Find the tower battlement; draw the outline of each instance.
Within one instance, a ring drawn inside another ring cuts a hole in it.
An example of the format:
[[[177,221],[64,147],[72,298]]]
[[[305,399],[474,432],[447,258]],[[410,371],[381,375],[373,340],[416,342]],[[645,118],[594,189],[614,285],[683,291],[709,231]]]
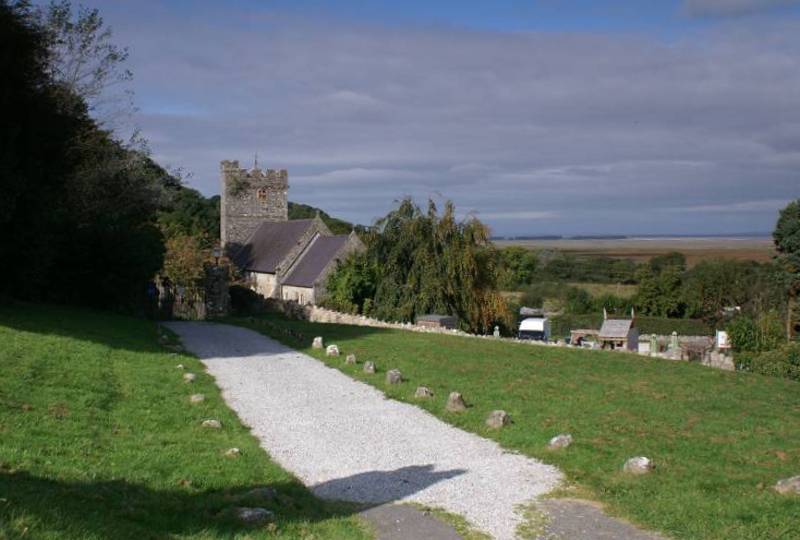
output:
[[[237,160],[223,160],[221,164],[221,245],[229,252],[243,244],[263,221],[288,221],[288,172],[284,169],[242,169]]]

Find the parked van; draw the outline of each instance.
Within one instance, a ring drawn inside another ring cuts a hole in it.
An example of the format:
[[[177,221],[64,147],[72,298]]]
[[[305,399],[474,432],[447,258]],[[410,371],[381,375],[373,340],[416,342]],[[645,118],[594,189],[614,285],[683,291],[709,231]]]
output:
[[[525,339],[548,342],[550,338],[550,322],[548,318],[544,317],[534,317],[524,319],[520,322],[518,334],[519,339]]]

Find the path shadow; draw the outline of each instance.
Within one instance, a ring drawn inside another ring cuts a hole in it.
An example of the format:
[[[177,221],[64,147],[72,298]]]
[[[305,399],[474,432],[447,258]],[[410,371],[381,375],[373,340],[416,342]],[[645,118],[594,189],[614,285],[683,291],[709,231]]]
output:
[[[323,483],[313,489],[317,495],[339,501],[346,499],[360,504],[321,502],[299,484],[290,482],[265,485],[235,486],[227,489],[205,490],[177,486],[173,489],[155,489],[125,480],[71,481],[45,478],[22,471],[0,470],[0,537],[13,537],[21,532],[14,529],[27,523],[41,534],[43,529],[59,531],[71,537],[92,537],[122,539],[168,538],[195,534],[203,536],[233,537],[238,533],[258,530],[237,520],[234,511],[237,506],[263,507],[275,513],[275,532],[304,528],[309,524],[333,518],[351,516],[373,507],[398,500],[445,479],[462,474],[462,470],[434,472],[432,465],[403,467],[394,471],[367,472]],[[253,488],[271,487],[274,491],[273,496],[247,495]]]
[[[428,464],[403,467],[392,471],[370,471],[328,481],[311,487],[313,494],[325,499],[342,500],[373,504],[381,504],[403,499],[441,481],[459,476],[467,472],[465,469],[454,469],[443,471],[433,471],[433,465]]]

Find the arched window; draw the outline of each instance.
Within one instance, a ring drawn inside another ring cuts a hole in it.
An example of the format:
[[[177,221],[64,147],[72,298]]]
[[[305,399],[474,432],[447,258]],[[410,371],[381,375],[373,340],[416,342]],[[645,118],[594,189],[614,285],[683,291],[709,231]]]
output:
[[[258,200],[261,201],[266,201],[268,194],[267,189],[265,188],[259,188],[257,191],[256,195]]]

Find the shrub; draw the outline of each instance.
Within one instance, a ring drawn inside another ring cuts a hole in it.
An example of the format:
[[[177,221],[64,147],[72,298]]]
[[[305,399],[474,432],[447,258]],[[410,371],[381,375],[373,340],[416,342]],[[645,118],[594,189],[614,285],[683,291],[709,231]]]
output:
[[[737,355],[736,362],[737,369],[765,375],[786,378],[793,380],[800,381],[800,344],[796,343],[789,343],[780,348],[758,354],[749,352],[742,353]]]

